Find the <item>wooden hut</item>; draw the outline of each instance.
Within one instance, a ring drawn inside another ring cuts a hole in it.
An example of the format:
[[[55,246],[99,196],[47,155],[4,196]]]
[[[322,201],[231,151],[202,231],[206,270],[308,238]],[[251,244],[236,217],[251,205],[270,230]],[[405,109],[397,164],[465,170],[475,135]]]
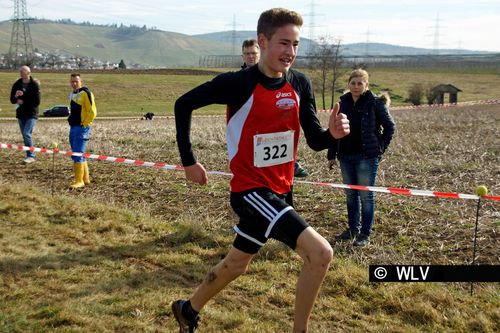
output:
[[[440,84],[432,88],[433,96],[435,96],[433,102],[433,104],[444,104],[444,100],[445,100],[444,96],[445,94],[449,94],[449,103],[457,103],[458,101],[458,92],[459,92],[463,91],[451,84]]]

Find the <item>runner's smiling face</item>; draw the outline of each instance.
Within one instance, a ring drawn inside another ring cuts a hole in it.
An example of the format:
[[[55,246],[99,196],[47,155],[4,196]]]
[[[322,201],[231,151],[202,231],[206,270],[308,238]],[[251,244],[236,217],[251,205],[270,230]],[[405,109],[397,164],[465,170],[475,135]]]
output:
[[[300,29],[297,25],[289,24],[282,27],[278,28],[269,40],[261,33],[258,37],[259,43],[261,50],[261,60],[258,64],[259,67],[264,74],[270,77],[280,77],[292,66],[297,54],[300,36]]]

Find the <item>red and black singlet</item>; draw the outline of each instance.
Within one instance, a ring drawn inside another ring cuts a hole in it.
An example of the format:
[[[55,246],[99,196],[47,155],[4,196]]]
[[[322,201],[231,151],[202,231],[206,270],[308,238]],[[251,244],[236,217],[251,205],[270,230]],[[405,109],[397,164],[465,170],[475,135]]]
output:
[[[281,78],[276,79],[267,77],[259,71],[258,66],[252,66],[246,70],[224,73],[186,93],[177,100],[175,106],[175,113],[178,145],[183,165],[188,166],[194,164],[196,160],[191,148],[190,135],[189,136],[192,110],[211,104],[227,104],[227,140],[230,168],[234,176],[231,181],[231,192],[241,192],[256,188],[267,188],[278,194],[290,192],[293,181],[293,171],[299,134],[302,126],[308,145],[316,151],[328,148],[335,141],[328,131],[322,128],[316,115],[314,96],[310,82],[305,75],[291,69]]]

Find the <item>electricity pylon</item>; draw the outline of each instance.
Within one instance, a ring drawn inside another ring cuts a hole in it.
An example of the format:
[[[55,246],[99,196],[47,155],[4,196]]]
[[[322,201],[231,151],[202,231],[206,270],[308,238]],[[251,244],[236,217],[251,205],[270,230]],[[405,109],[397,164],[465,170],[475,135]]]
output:
[[[28,20],[32,20],[28,17],[27,10],[26,0],[14,0],[14,15],[11,20],[12,24],[12,29],[11,40],[8,57],[9,64],[12,68],[16,68],[22,65],[31,65],[34,59],[33,47]]]

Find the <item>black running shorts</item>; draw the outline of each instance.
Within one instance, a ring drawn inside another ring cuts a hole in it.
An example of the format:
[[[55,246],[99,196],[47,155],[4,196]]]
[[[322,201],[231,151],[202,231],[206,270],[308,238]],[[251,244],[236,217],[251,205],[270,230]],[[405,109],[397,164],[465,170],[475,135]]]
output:
[[[230,200],[232,208],[240,218],[239,223],[232,227],[237,235],[233,243],[234,247],[246,253],[253,254],[257,253],[262,246],[266,243],[267,239],[272,238],[284,243],[292,249],[296,248],[298,236],[310,225],[293,209],[292,192],[282,195],[276,194],[266,188],[236,193],[232,191]]]

